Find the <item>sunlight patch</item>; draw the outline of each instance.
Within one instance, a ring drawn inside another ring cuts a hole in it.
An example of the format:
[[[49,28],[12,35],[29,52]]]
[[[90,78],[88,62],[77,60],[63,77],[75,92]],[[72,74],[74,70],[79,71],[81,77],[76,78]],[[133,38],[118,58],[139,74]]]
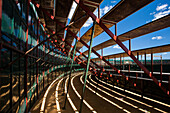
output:
[[[77,4],[73,1],[72,7],[70,12],[68,18],[71,19],[74,13],[77,6]]]

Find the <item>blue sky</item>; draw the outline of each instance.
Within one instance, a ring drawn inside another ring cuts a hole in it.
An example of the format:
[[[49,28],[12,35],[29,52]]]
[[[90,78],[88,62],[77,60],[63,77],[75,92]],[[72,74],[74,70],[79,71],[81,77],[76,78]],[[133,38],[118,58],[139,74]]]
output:
[[[138,11],[121,21],[117,24],[118,28],[117,27],[118,35],[119,35],[124,33],[130,30],[134,29],[147,23],[153,21],[169,14],[170,14],[170,0],[156,0],[154,1],[145,7]],[[142,49],[145,48],[163,45],[168,44],[170,44],[170,27],[162,30],[161,30],[139,37],[132,39],[132,50]],[[100,7],[101,17],[105,14],[119,2],[121,0],[105,0],[101,3]],[[104,55],[114,54],[123,52],[123,50],[117,45],[113,45],[113,46],[103,49],[104,53]],[[102,33],[102,34],[96,37],[93,42],[93,46],[95,46],[110,39],[110,38],[106,33]],[[81,29],[81,37],[92,25],[92,20],[90,19],[88,19],[84,26]],[[170,59],[170,52],[165,52],[167,53],[153,54],[156,55],[163,55],[163,59]],[[71,13],[72,15],[74,11],[73,9],[76,8],[76,4],[73,4],[73,8],[71,12],[69,17],[71,20]],[[109,29],[112,31],[114,31],[114,26]],[[128,42],[124,42],[124,43],[128,48]],[[83,51],[87,50],[87,48],[85,47],[83,47]],[[97,10],[93,13],[96,14],[97,14]],[[92,56],[92,57],[96,57],[93,53]],[[101,53],[100,49],[98,52]]]

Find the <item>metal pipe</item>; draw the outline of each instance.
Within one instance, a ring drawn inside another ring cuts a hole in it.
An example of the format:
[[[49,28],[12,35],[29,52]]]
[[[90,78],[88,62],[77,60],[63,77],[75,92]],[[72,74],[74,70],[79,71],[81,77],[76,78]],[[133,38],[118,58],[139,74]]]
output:
[[[36,85],[37,99],[39,98],[39,87],[38,74],[38,62],[36,62],[36,84],[38,85]],[[39,42],[39,35],[38,37],[39,33],[38,34],[39,30],[39,22],[37,20],[37,38],[36,36],[37,40],[37,45]],[[39,57],[38,52],[39,54],[39,50],[37,46],[36,51],[36,57]]]
[[[91,37],[89,51],[88,56],[87,65],[85,73],[85,77],[83,89],[81,97],[83,98],[81,98],[80,107],[80,111],[79,112],[81,113],[82,111],[82,105],[84,97],[85,90],[86,86],[86,81],[88,72],[89,66],[91,55],[92,45],[94,34],[96,21],[94,21],[93,24]]]
[[[160,73],[161,77],[160,82],[162,85],[162,73],[163,69],[162,62],[162,55],[160,56],[161,60],[161,68]]]
[[[131,51],[131,39],[129,39],[129,51]]]
[[[153,53],[151,53],[151,72],[153,76]]]
[[[70,70],[69,79],[67,86],[67,91],[65,95],[65,99],[63,109],[67,108],[66,107],[66,102],[69,89],[70,80],[72,71],[72,68],[74,60],[75,53],[77,42],[78,42],[76,38],[75,43],[75,45],[73,50],[73,54],[71,64]]]
[[[34,3],[36,7],[37,7],[47,14],[47,16],[51,17],[52,20],[53,19],[55,21],[57,21],[55,22],[61,26],[61,27],[65,27],[62,23],[58,22],[58,20],[54,18],[52,18],[53,16],[51,16],[51,14],[46,11],[46,10],[41,7],[39,7],[37,6],[38,4],[34,2],[32,3]],[[68,29],[64,29],[68,31],[68,33],[69,33],[74,37],[79,40],[81,40],[79,41],[87,47],[89,47],[85,42],[78,37],[75,35],[77,34],[75,34],[71,31]],[[111,66],[112,68],[116,70],[116,72],[120,73],[121,72],[107,61],[106,60],[105,58],[102,58],[104,62],[105,62]],[[92,47],[92,51],[99,57],[102,57],[95,51]],[[102,26],[100,25],[102,28],[105,26],[105,24],[104,26],[101,22]],[[117,39],[116,41],[116,43],[120,43],[118,42],[117,41],[121,41]],[[121,73],[122,76],[125,77],[125,75]],[[107,33],[109,32],[106,33],[110,34],[112,32]],[[110,35],[111,37],[114,35]],[[123,46],[124,48],[124,45],[120,45]],[[132,57],[134,56],[132,55],[131,55]],[[131,83],[133,82],[131,81],[130,81]],[[94,19],[93,16],[92,18]],[[98,19],[97,22],[98,24]],[[127,52],[126,50],[125,52]],[[133,57],[132,59],[134,59]],[[138,61],[137,63],[139,63]]]
[[[98,5],[98,17],[100,20],[100,5]]]
[[[0,0],[0,43],[2,39],[1,40],[2,36],[1,31],[2,17],[2,0]],[[2,59],[1,61],[1,51],[0,54],[0,64],[2,67],[1,63]],[[0,46],[0,52],[2,48],[2,47],[1,43]]]
[[[115,23],[115,36],[117,36],[117,23]]]
[[[24,55],[25,57],[25,68],[24,81],[24,93],[26,100],[26,108],[25,112],[27,113],[28,111],[28,104],[27,106],[28,102],[27,98],[28,100],[27,95],[27,81],[28,67],[28,55]],[[26,29],[26,38],[25,51],[29,50],[28,49],[28,29],[29,25],[28,27],[29,21],[28,23],[29,19],[29,14],[30,0],[27,0],[27,6],[26,19],[27,28]]]
[[[13,96],[12,93],[13,95],[13,87],[12,89],[13,85],[12,81],[13,75],[13,65],[11,65],[10,68],[10,95],[9,93],[10,97],[10,108],[13,109],[13,104],[12,100]],[[13,59],[13,53],[11,49],[10,51],[10,61],[14,60]],[[11,41],[11,46],[13,43],[13,41]],[[10,112],[12,113],[12,111]]]

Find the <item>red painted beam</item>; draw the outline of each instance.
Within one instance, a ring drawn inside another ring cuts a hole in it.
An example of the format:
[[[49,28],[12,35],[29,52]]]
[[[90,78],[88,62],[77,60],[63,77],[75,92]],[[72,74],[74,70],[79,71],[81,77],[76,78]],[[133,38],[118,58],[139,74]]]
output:
[[[127,79],[125,80],[129,80],[128,77],[127,77],[116,68],[103,57],[101,56],[92,48],[92,52],[94,53],[106,63],[111,67],[118,73],[124,77],[125,78]],[[61,23],[56,19],[54,18],[56,17],[54,17],[44,9],[38,4],[33,1],[34,5],[38,8],[40,9],[48,16],[59,25],[64,28],[66,28],[64,27],[66,26]],[[80,40],[80,42],[86,46],[88,49],[89,47],[84,41],[79,38],[81,37],[79,37],[71,31],[68,29],[64,29],[68,31],[68,33],[69,33],[78,40]],[[51,30],[50,30],[54,35],[55,33],[55,32]],[[60,37],[60,40],[61,38],[63,42],[64,40],[64,39]],[[131,80],[130,82],[133,84],[134,84]],[[43,26],[47,27],[44,25],[43,25]]]
[[[135,85],[134,85],[133,81],[132,81],[129,79],[124,75],[122,74],[124,73],[118,73],[121,75],[125,78],[127,78],[124,80],[128,80],[131,84],[132,83],[134,87],[136,87],[141,90],[141,88]],[[96,66],[102,70],[103,73],[105,70],[104,71],[102,67],[98,65],[94,62],[92,60],[90,61],[96,65]],[[87,57],[77,49],[76,50],[76,51],[83,55],[86,59]],[[67,41],[66,44],[70,46],[72,48],[74,47],[69,43]],[[100,58],[101,57],[96,51],[92,49],[94,53],[95,52],[99,57]],[[45,27],[51,32],[55,32],[49,28]],[[62,37],[58,36],[58,38],[61,38],[59,39],[64,40]],[[105,72],[109,75],[111,74],[109,72]],[[51,39],[56,40],[54,38]],[[87,46],[89,47],[88,44]],[[111,65],[109,62],[108,63]],[[80,41],[81,41],[81,40],[80,39]],[[106,59],[105,60],[106,62]],[[116,68],[115,67],[115,69],[116,69]],[[119,70],[119,72],[120,72],[120,71]],[[115,78],[114,77],[114,79],[115,79]]]
[[[149,74],[149,78],[150,76],[154,82],[167,94],[167,92],[166,88],[162,87],[164,86],[159,86],[159,84],[158,80],[154,77],[152,73],[150,73],[148,69],[138,60],[136,58],[131,52],[131,51],[127,49],[125,45],[116,37],[118,36],[116,36],[106,27],[102,21],[93,14],[93,12],[92,12],[84,5],[82,1],[78,0],[75,0],[75,1],[88,15],[95,21],[99,24],[99,25],[111,38],[124,50],[134,61],[148,76]]]

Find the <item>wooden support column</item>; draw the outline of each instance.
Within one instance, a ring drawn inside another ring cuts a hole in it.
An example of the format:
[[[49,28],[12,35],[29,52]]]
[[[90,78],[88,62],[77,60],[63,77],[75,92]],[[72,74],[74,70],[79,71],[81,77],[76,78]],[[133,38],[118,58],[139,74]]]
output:
[[[161,79],[160,77],[160,82],[162,85],[162,73],[163,69],[162,64],[162,55],[160,56],[161,60],[161,66],[160,73]]]

